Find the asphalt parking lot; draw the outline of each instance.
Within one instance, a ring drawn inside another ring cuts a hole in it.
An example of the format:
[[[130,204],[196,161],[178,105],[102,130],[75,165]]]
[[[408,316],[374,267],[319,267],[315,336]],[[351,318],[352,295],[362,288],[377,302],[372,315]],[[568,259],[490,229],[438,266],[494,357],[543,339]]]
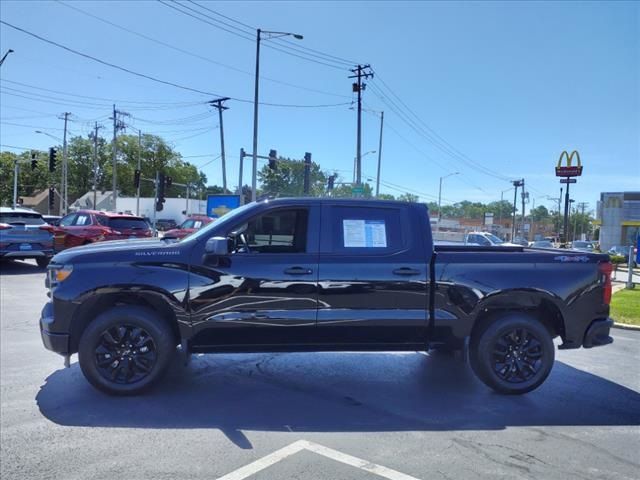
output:
[[[541,388],[523,397],[498,396],[476,380],[468,367],[451,357],[421,353],[271,354],[196,356],[187,368],[177,358],[162,386],[139,398],[112,398],[93,390],[83,378],[74,356],[70,369],[63,369],[62,358],[44,349],[39,336],[38,317],[46,298],[43,271],[27,261],[0,265],[0,378],[1,400],[0,439],[0,478],[5,479],[183,479],[366,479],[387,478],[392,480],[482,478],[501,479],[640,479],[640,331],[613,330],[614,345],[590,350],[559,351],[551,376]]]

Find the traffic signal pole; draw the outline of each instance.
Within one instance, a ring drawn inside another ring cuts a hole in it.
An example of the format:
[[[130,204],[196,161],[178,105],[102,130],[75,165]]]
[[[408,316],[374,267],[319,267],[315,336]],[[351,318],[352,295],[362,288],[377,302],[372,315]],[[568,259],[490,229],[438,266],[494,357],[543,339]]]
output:
[[[17,208],[18,204],[18,186],[19,168],[19,164],[18,159],[14,160],[14,175],[13,196],[13,209]]]

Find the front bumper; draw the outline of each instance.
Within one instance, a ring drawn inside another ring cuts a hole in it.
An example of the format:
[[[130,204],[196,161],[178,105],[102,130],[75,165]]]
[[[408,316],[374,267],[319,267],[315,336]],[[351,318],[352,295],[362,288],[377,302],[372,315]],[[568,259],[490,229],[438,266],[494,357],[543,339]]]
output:
[[[610,335],[610,329],[613,325],[613,321],[610,317],[605,319],[602,319],[593,321],[587,329],[584,337],[583,344],[583,348],[589,348],[606,345],[613,343],[613,339]]]
[[[41,313],[40,324],[40,328],[42,341],[46,349],[64,355],[68,355],[70,350],[69,345],[69,334],[53,333],[48,330],[48,326],[54,323],[53,306],[53,302],[48,302],[44,307]]]

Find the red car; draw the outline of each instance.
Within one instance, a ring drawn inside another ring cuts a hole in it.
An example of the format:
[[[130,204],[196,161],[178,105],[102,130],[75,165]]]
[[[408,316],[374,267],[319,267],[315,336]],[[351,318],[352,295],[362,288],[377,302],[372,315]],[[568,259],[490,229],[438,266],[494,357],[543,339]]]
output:
[[[134,238],[147,238],[152,237],[153,233],[150,225],[141,217],[131,215],[89,210],[80,210],[62,217],[57,227],[52,227],[54,231],[54,250],[58,252],[67,248],[78,246],[100,241],[129,239]]]
[[[213,221],[213,219],[205,215],[192,215],[181,224],[179,228],[173,229],[165,232],[163,238],[176,238],[181,239],[205,226]]]

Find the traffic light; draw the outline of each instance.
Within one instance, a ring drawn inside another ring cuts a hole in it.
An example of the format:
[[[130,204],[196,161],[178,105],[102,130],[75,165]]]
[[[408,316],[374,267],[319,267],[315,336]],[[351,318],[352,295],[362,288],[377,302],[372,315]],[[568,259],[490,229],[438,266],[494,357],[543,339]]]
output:
[[[159,173],[157,178],[158,178],[157,188],[156,211],[163,211],[163,205],[165,202],[165,176],[163,173]]]
[[[275,171],[276,169],[277,171],[277,152],[275,149],[271,149],[273,150],[270,150],[268,160],[269,164],[268,164],[270,169]]]
[[[32,171],[36,169],[37,167],[38,160],[37,159],[37,154],[36,152],[32,152],[31,155],[31,167]]]
[[[134,186],[136,189],[139,188],[140,184],[140,181],[141,171],[137,169],[134,172]]]
[[[335,174],[328,177],[328,187],[327,185],[328,190],[333,190],[336,177],[336,175]]]
[[[55,190],[54,186],[49,188],[48,197],[48,201],[49,211],[53,211],[55,207]]]
[[[57,155],[57,149],[53,147],[49,149],[49,170],[50,172],[54,172],[56,167]]]
[[[172,186],[172,177],[168,176],[166,178],[166,187],[169,188]]]

